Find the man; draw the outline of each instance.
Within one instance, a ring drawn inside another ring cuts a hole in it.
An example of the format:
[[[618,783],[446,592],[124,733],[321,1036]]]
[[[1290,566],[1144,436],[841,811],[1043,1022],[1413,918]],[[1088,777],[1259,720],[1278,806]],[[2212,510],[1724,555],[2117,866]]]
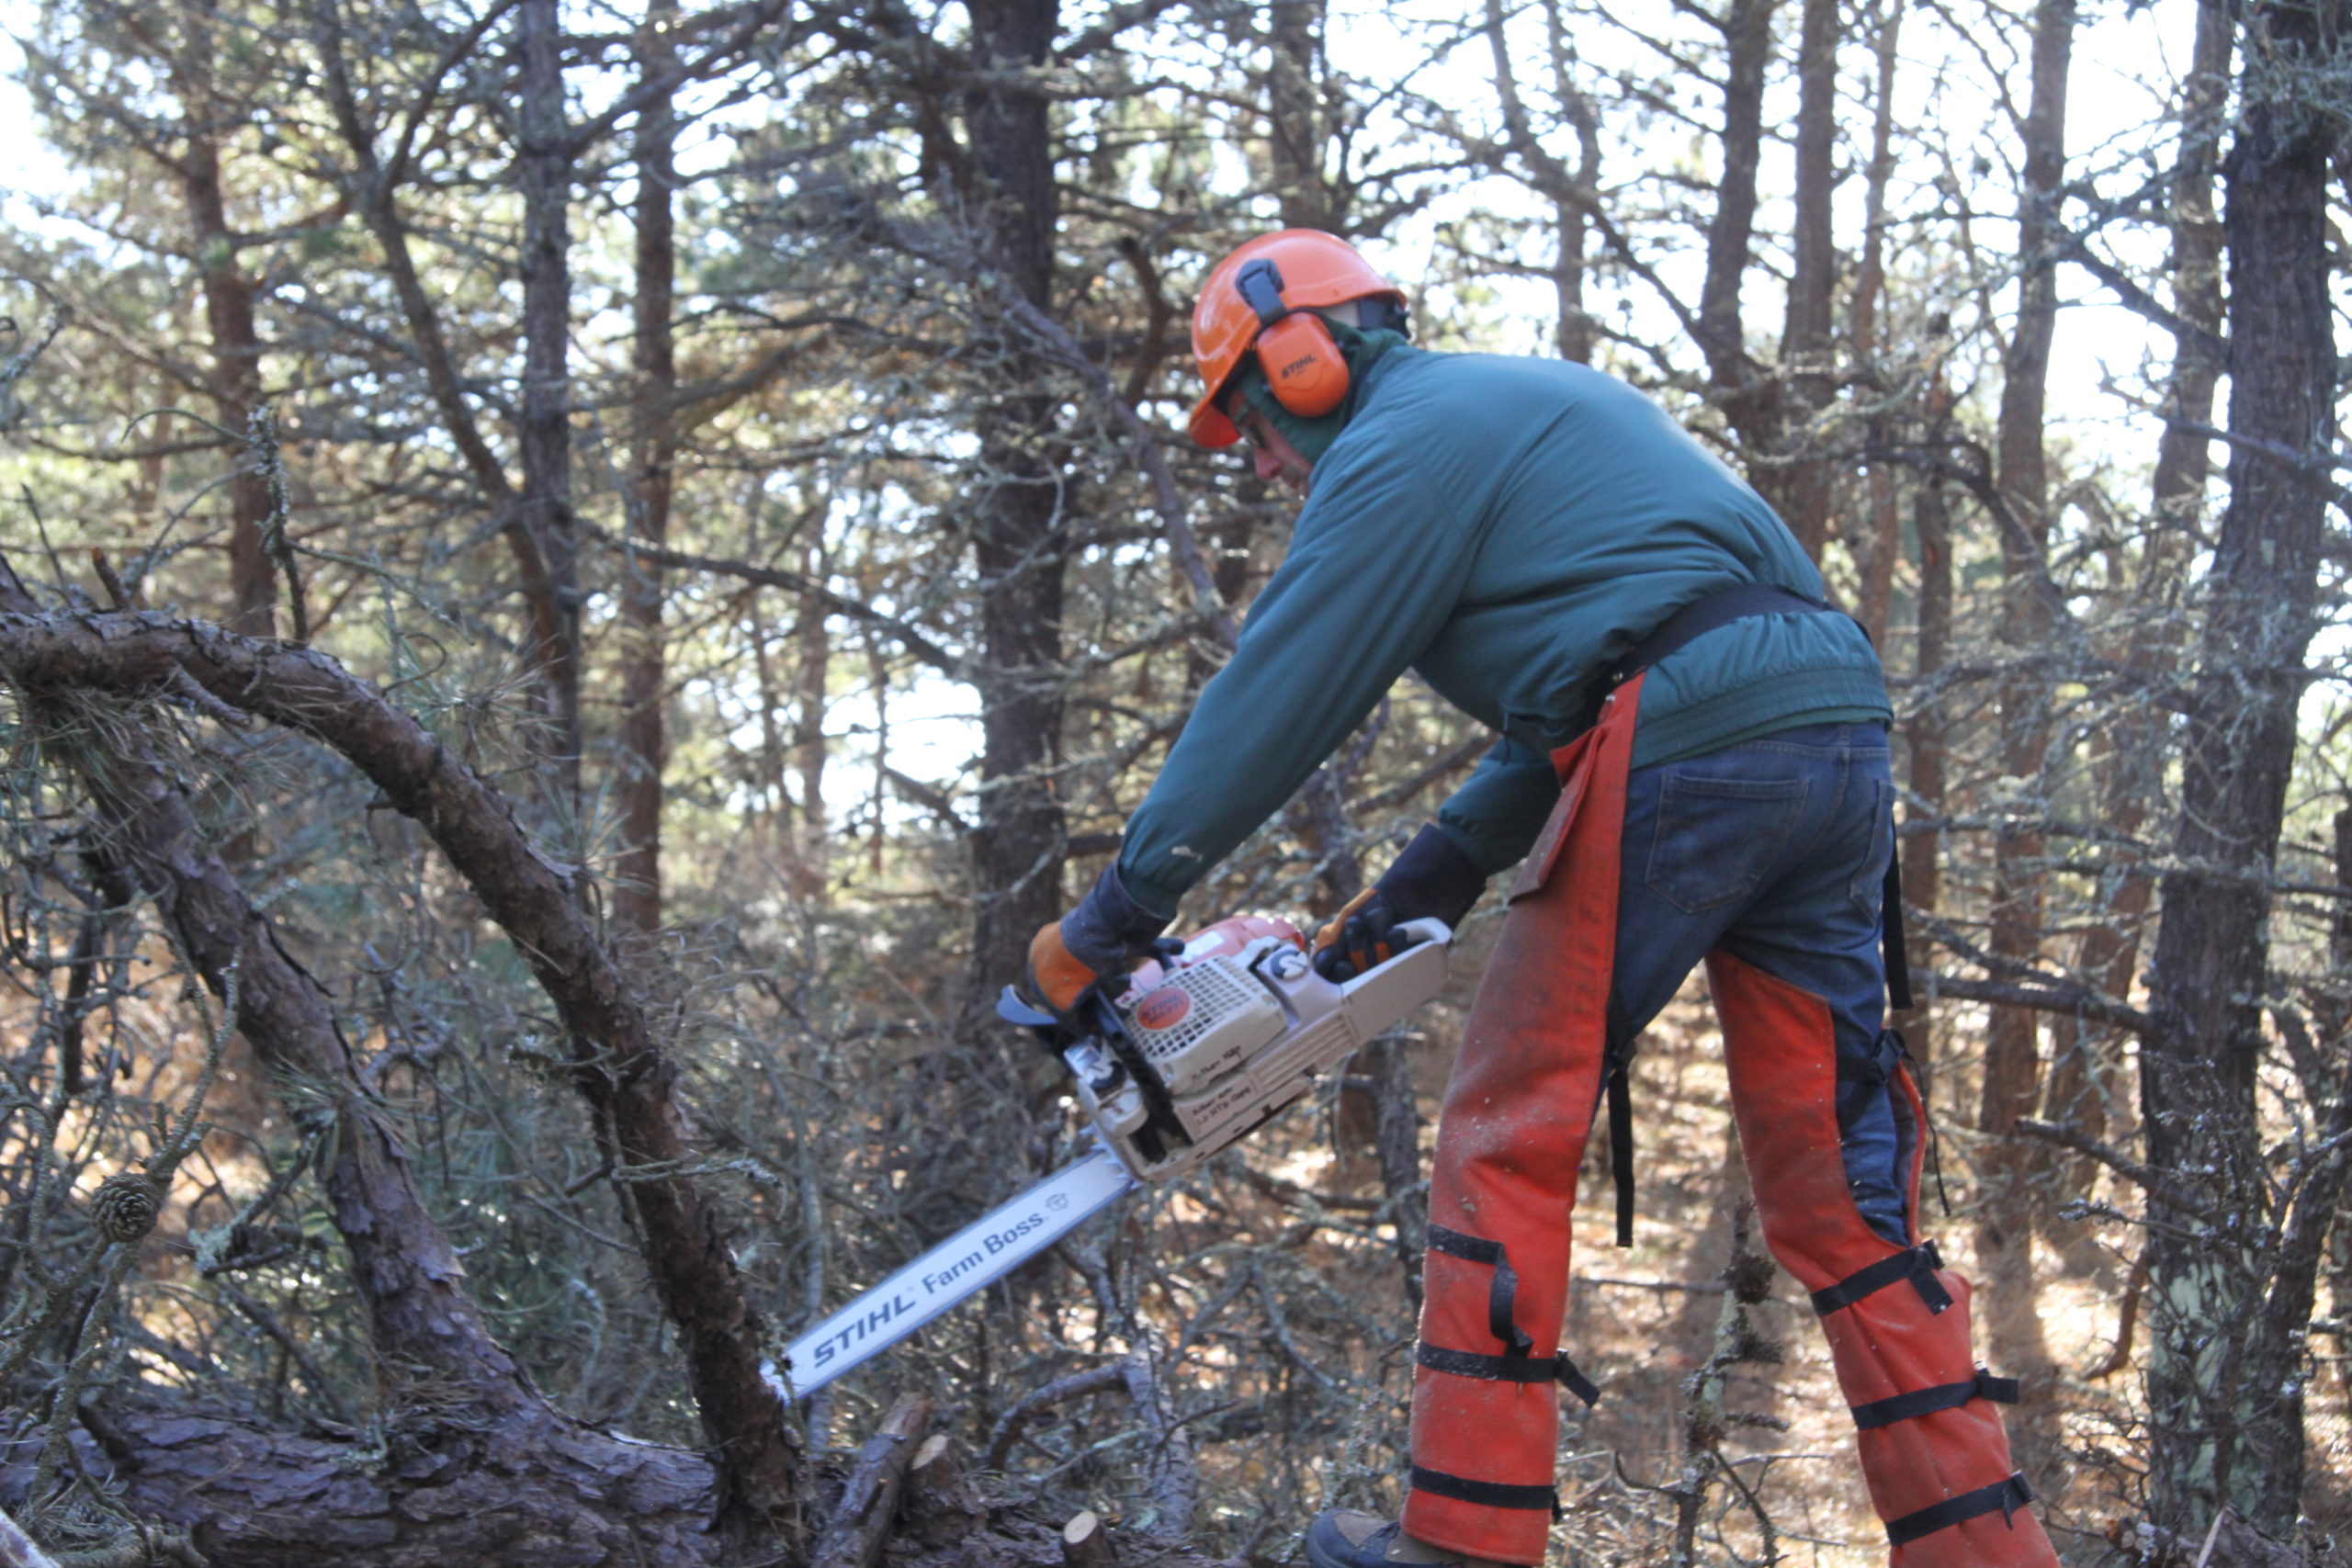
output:
[[[1317,1568],[1540,1562],[1553,1516],[1557,1381],[1589,1401],[1596,1392],[1560,1350],[1577,1174],[1597,1103],[1639,1032],[1703,959],[1724,1032],[1733,1100],[1769,1246],[1812,1294],[1858,1426],[1860,1463],[1899,1568],[2021,1568],[2055,1563],[1992,1402],[2016,1393],[1972,1360],[1965,1286],[1917,1232],[1925,1112],[1883,1017],[1882,887],[1894,849],[1885,694],[1877,658],[1857,623],[1820,604],[1821,578],[1771,508],[1636,391],[1573,363],[1419,352],[1404,341],[1404,298],[1341,240],[1292,230],[1250,242],[1212,270],[1194,311],[1193,345],[1206,385],[1190,430],[1206,446],[1251,442],[1258,472],[1306,495],[1290,547],[1092,892],[1032,945],[1031,986],[1065,1011],[1098,976],[1123,972],[1167,926],[1183,892],[1285,801],[1408,667],[1503,739],[1371,888],[1318,937],[1317,966],[1339,978],[1386,957],[1396,923],[1430,915],[1458,924],[1493,874],[1522,862],[1448,1089],[1435,1148],[1408,1502],[1397,1524],[1343,1510],[1315,1520],[1306,1545]]]

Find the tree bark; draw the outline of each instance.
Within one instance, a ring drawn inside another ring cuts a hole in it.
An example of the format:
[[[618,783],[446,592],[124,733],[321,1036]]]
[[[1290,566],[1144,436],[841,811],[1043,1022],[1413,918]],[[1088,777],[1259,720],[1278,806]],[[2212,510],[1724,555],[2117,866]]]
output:
[[[1944,669],[1951,638],[1955,577],[1947,501],[1940,480],[1930,475],[1924,477],[1914,495],[1913,514],[1920,558],[1915,678],[1927,683]],[[1906,825],[1917,817],[1939,823],[1946,812],[1947,724],[1941,705],[1930,695],[1906,723],[1909,800],[1904,814]],[[1939,912],[1945,835],[1939,826],[1931,833],[1906,836],[1900,841],[1905,902],[1933,916]],[[1936,1087],[1935,1028],[1933,1017],[1923,1014],[1915,1043],[1922,1093],[1930,1095]],[[1930,953],[1922,941],[1911,959],[1925,969]]]
[[[799,781],[799,818],[793,834],[796,872],[802,897],[816,904],[824,903],[830,888],[830,830],[824,783],[829,756],[825,724],[831,646],[828,608],[818,595],[805,592],[799,599],[796,633],[795,717],[792,737],[793,766]],[[822,583],[829,571],[820,542],[811,542],[804,560],[806,571],[812,583]],[[881,713],[882,696],[877,687],[876,712]]]
[[[211,387],[218,424],[242,435],[262,400],[261,352],[254,310],[255,286],[240,266],[240,244],[228,219],[222,186],[218,118],[224,112],[215,83],[218,8],[213,0],[183,0],[181,50],[172,67],[187,131],[177,169],[204,299],[213,362]],[[274,637],[275,571],[262,534],[272,512],[270,485],[248,449],[240,451],[225,486],[230,511],[231,628],[251,636]]]
[[[1562,358],[1577,363],[1589,363],[1596,339],[1595,321],[1585,307],[1588,231],[1587,205],[1600,178],[1602,150],[1599,117],[1590,99],[1577,82],[1577,58],[1558,0],[1548,0],[1545,8],[1546,34],[1553,69],[1554,92],[1563,115],[1577,132],[1578,153],[1576,197],[1553,197],[1557,233],[1554,276],[1556,308],[1555,344]]]
[[[2176,588],[2196,547],[2210,469],[2210,442],[2181,423],[2210,424],[2221,364],[2218,344],[2222,331],[2221,225],[2212,205],[2234,25],[2218,3],[2199,5],[2173,186],[2172,309],[2195,330],[2177,336],[2166,408],[2177,417],[2161,434],[2152,490],[2153,530],[2140,566],[2141,594],[2122,649],[2122,661],[2154,688],[2174,679],[2187,636]],[[2105,901],[2083,938],[2077,965],[2086,982],[2112,998],[2128,998],[2141,953],[2141,931],[2153,907],[2155,883],[2129,845],[2144,828],[2164,791],[2166,716],[2155,704],[2129,703],[2118,721],[2099,776],[2100,818],[2119,863]],[[2058,1021],[2059,1040],[2044,1100],[2044,1118],[2101,1138],[2119,1043],[2116,1033],[2079,1020]],[[2072,1188],[2079,1191],[2090,1171],[2082,1166]]]
[[[1883,400],[1885,382],[1878,366],[1889,187],[1894,171],[1894,102],[1905,0],[1883,0],[1874,14],[1874,101],[1871,153],[1866,175],[1863,245],[1850,304],[1853,352],[1859,378]],[[1894,464],[1883,457],[1872,456],[1866,475],[1867,513],[1861,531],[1848,540],[1859,559],[1860,585],[1855,612],[1876,644],[1883,648],[1891,608],[1895,563],[1903,548],[1899,497]],[[1889,446],[1891,420],[1873,414],[1868,426],[1870,448],[1876,454]]]
[[[1764,83],[1772,51],[1771,19],[1779,0],[1732,0],[1721,24],[1726,45],[1723,129],[1720,139],[1723,167],[1707,233],[1706,262],[1698,316],[1700,344],[1716,384],[1727,391],[1740,391],[1752,378],[1752,366],[1746,352],[1740,298],[1750,256],[1758,197],[1757,182],[1761,152]]]
[[[2149,1162],[2238,1222],[2222,1233],[2152,1194],[2150,1204],[2150,1478],[2154,1522],[2177,1533],[2199,1534],[2226,1503],[2274,1535],[2292,1527],[2304,1462],[2301,1379],[2275,1376],[2287,1350],[2260,1310],[2268,1266],[2262,1240],[2291,1217],[2271,1212],[2256,1100],[2272,883],[2315,608],[2325,527],[2325,500],[2278,459],[2241,446],[2229,460],[2229,496],[2207,581],[2208,619],[2188,699],[2177,819],[2151,987],[2158,1029],[2143,1045],[2142,1100]],[[2335,355],[2329,323],[2328,167],[2338,139],[2332,120],[2298,98],[2300,76],[2319,60],[2340,8],[2272,2],[2248,15],[2238,133],[2223,167],[2229,281],[2229,427],[2233,434],[2321,465],[2335,452]]]
[[[974,835],[975,921],[970,1021],[985,1020],[997,987],[1025,973],[1027,947],[1035,931],[1062,913],[1066,827],[1051,773],[1059,758],[1064,702],[1060,692],[1061,624],[1068,536],[1051,445],[1055,421],[1052,400],[1030,391],[998,402],[983,413],[976,555],[980,579],[982,747],[978,825]],[[1057,0],[978,0],[970,7],[975,61],[994,79],[967,96],[971,159],[978,177],[985,254],[1020,299],[1050,318],[1057,199],[1047,96],[1016,73],[1046,63],[1058,22]],[[1015,361],[1030,377],[1039,373],[1035,357],[1023,354]]]
[[[1832,401],[1836,389],[1831,338],[1838,256],[1833,228],[1838,102],[1837,63],[1841,30],[1838,0],[1804,0],[1797,64],[1801,97],[1795,131],[1794,253],[1782,334],[1781,371],[1786,386],[1781,449],[1771,454],[1782,466],[1770,471],[1771,498],[1809,557],[1818,561],[1829,529],[1834,492],[1830,460],[1808,452],[1817,439],[1811,423]]]
[[[2039,0],[2034,15],[2030,107],[2023,127],[2024,160],[2019,194],[2019,305],[2005,361],[1996,443],[1996,482],[2018,525],[2002,530],[2003,596],[2001,635],[2007,659],[2016,663],[2044,648],[2053,626],[2040,586],[2049,532],[2043,423],[2048,358],[2058,310],[2056,282],[2068,80],[2075,0]],[[1996,1364],[2023,1383],[2026,1396],[2011,1427],[2021,1468],[2047,1487],[2056,1484],[2062,1455],[2052,1399],[2057,1373],[2039,1318],[2032,1256],[2036,1153],[2011,1131],[2041,1107],[2040,1016],[2030,1009],[1997,1006],[1990,1010],[1978,1123],[1986,1139],[1977,1165],[1981,1193],[1975,1235],[1988,1342]],[[2047,689],[2040,679],[2018,670],[2001,682],[2000,771],[2018,795],[2005,807],[2009,819],[1996,832],[1989,947],[1996,958],[2030,964],[2040,957],[2047,845],[2038,823],[2051,813],[2041,794],[2049,728]]]
[[[495,1414],[461,1404],[394,1412],[375,1445],[274,1428],[244,1414],[135,1383],[85,1408],[85,1467],[113,1470],[122,1505],[134,1516],[183,1528],[214,1568],[418,1568],[563,1563],[586,1568],[684,1568],[722,1562],[722,1541],[711,1532],[713,1469],[703,1455],[608,1435],[570,1421],[539,1402]]]
[[[917,1449],[923,1441],[933,1412],[931,1399],[906,1393],[892,1405],[876,1432],[862,1448],[833,1515],[811,1556],[809,1568],[872,1568],[892,1530],[899,1495]]]
[[[677,122],[671,94],[662,91],[639,108],[633,146],[636,167],[633,367],[635,378],[633,484],[627,521],[632,537],[659,549],[666,546],[677,445],[673,407],[677,380],[672,321],[675,270],[673,204]],[[632,550],[621,558],[622,708],[615,762],[620,842],[616,867],[613,910],[620,931],[640,937],[659,931],[662,917],[662,840],[666,701],[663,570]],[[676,0],[649,0],[637,48],[639,82],[653,85],[675,66]]]
[[[1273,193],[1281,205],[1283,225],[1341,232],[1345,219],[1343,205],[1324,179],[1323,160],[1327,145],[1322,118],[1317,112],[1317,88],[1326,11],[1325,0],[1272,0],[1266,8],[1268,42],[1267,126]]]
[[[582,644],[577,535],[571,480],[569,346],[571,288],[568,221],[573,164],[565,103],[560,0],[517,0],[515,33],[518,141],[513,176],[522,200],[525,222],[518,265],[523,294],[524,363],[517,448],[523,477],[516,505],[543,558],[553,593],[556,645],[537,650],[537,660],[547,673],[548,757],[556,785],[567,807],[580,796],[582,735],[580,703]]]

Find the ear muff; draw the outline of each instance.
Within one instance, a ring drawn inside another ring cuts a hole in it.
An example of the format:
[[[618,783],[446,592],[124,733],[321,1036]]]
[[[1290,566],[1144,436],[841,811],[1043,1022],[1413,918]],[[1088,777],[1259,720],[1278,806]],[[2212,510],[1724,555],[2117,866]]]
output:
[[[1345,359],[1323,319],[1310,311],[1293,311],[1281,301],[1282,276],[1272,260],[1259,259],[1248,263],[1236,276],[1236,288],[1261,322],[1254,348],[1273,395],[1283,409],[1304,418],[1320,417],[1338,408],[1347,396],[1351,377]]]

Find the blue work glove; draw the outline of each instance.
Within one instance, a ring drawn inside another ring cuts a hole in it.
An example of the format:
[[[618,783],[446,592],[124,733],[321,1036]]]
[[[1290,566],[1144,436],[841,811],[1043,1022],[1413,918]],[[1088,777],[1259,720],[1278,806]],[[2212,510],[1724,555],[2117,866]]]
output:
[[[1127,893],[1114,863],[1106,867],[1089,894],[1058,921],[1043,926],[1034,937],[1028,953],[1028,996],[1066,1021],[1087,988],[1105,975],[1125,975],[1136,960],[1153,953],[1155,942],[1173,917],[1151,914]]]
[[[1487,878],[1454,842],[1432,824],[1423,828],[1374,885],[1352,900],[1317,934],[1313,962],[1317,973],[1337,983],[1353,979],[1416,943],[1397,938],[1395,928],[1414,920],[1432,917],[1456,928],[1482,893]]]

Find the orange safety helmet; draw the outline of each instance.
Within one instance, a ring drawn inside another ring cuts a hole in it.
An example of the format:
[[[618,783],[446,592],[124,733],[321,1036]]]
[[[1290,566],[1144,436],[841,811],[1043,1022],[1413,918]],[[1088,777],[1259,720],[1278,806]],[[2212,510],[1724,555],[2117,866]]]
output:
[[[1314,310],[1371,297],[1392,301],[1401,316],[1406,298],[1345,241],[1321,231],[1288,229],[1250,240],[1216,264],[1201,290],[1193,316],[1193,347],[1206,389],[1190,414],[1189,434],[1202,446],[1223,447],[1240,440],[1239,431],[1218,405],[1246,355],[1255,351],[1282,407],[1306,417],[1318,417],[1340,406],[1349,389],[1349,370],[1334,339]]]

